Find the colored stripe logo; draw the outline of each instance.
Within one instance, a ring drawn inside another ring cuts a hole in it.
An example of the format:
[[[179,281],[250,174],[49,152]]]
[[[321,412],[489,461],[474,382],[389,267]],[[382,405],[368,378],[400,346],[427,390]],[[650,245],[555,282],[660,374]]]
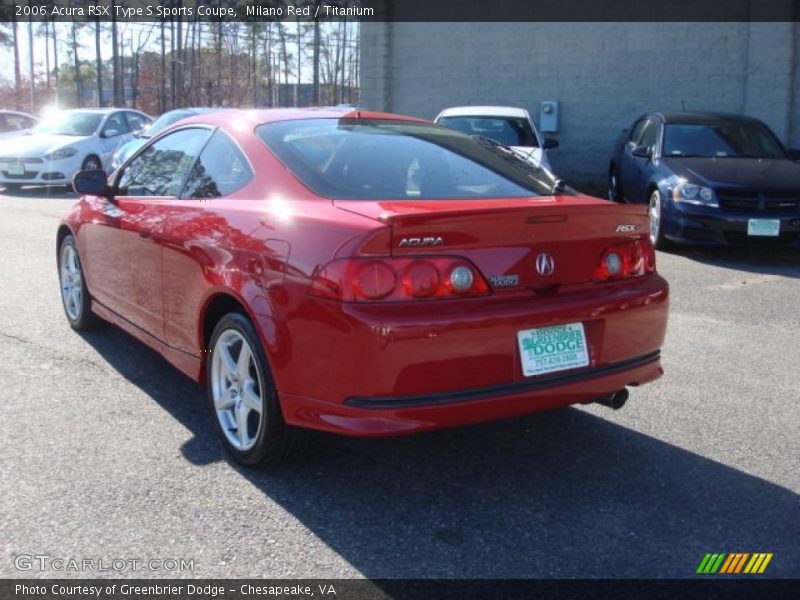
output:
[[[767,566],[773,557],[773,553],[707,553],[696,570],[697,574],[763,574]]]

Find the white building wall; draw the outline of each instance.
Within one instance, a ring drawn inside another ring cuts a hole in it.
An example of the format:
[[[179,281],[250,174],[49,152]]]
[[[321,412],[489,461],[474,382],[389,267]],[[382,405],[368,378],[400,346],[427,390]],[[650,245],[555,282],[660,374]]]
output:
[[[551,161],[558,174],[577,184],[604,184],[609,155],[617,134],[639,114],[657,109],[679,110],[684,102],[687,109],[725,111],[750,114],[766,121],[784,142],[800,147],[800,90],[798,86],[798,25],[790,23],[362,23],[362,99],[364,107],[432,118],[444,107],[465,104],[500,104],[526,107],[536,117],[542,100],[560,100],[560,130],[554,136],[562,145],[551,152]]]

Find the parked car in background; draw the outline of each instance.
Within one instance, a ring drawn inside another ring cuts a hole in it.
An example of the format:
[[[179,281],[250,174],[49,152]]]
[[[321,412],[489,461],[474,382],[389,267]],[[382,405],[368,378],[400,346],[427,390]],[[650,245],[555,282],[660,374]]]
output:
[[[37,117],[18,111],[0,110],[0,140],[4,140],[25,133],[37,124],[39,120]]]
[[[622,206],[562,188],[550,172],[532,168],[505,148],[426,121],[365,111],[298,109],[217,113],[193,117],[151,139],[109,179],[100,171],[78,173],[74,188],[83,195],[59,227],[56,240],[61,296],[67,320],[75,330],[90,326],[95,315],[120,326],[195,379],[206,383],[209,409],[224,445],[238,461],[250,464],[283,459],[295,448],[299,427],[357,436],[399,435],[514,416],[591,400],[619,409],[627,397],[626,386],[644,384],[661,376],[660,348],[664,340],[668,302],[668,285],[655,271],[655,253],[647,238],[647,214],[642,207]]]
[[[527,110],[520,108],[500,106],[462,106],[448,108],[439,113],[435,120],[436,123],[456,129],[464,133],[488,138],[511,148],[535,165],[541,165],[549,170],[551,168],[545,150],[557,147],[559,141],[541,136]]]
[[[658,246],[668,241],[696,244],[800,244],[800,165],[797,161],[798,151],[787,151],[766,124],[754,118],[729,114],[701,112],[654,112],[638,118],[629,129],[622,132],[614,148],[609,167],[608,198],[620,202],[649,204],[651,241]]]
[[[215,111],[221,109],[209,108],[201,108],[191,107],[169,111],[161,115],[147,127],[145,128],[132,139],[120,146],[113,155],[110,165],[110,170],[114,170],[134,154],[138,149],[142,147],[147,140],[172,125],[183,119],[202,113]]]
[[[28,184],[66,185],[70,183],[76,172],[83,169],[105,169],[109,164],[112,156],[117,147],[132,138],[134,133],[151,122],[151,118],[141,112],[129,109],[82,109],[55,111],[47,115],[27,134],[14,140],[13,144],[4,144],[0,149],[0,184],[8,188]]]

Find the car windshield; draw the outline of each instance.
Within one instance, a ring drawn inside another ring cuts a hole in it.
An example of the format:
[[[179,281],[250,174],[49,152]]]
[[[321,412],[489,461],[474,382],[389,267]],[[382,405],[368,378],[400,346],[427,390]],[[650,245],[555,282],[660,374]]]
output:
[[[304,184],[318,195],[336,199],[423,199],[525,197],[553,194],[559,183],[548,171],[534,166],[518,157],[514,152],[493,142],[477,139],[447,128],[430,124],[391,120],[317,119],[285,121],[264,124],[257,128],[257,133],[272,151]]]
[[[749,158],[786,158],[785,153],[775,136],[764,124],[754,121],[729,121],[709,124],[667,124],[665,128],[663,151],[663,157],[709,157],[724,158],[728,157]]]
[[[191,111],[180,111],[171,111],[162,115],[151,124],[141,137],[151,137],[178,121],[194,115],[195,113]]]
[[[85,112],[58,112],[47,116],[31,131],[34,133],[38,133],[79,136],[90,136],[97,130],[102,120],[104,115],[99,113]]]
[[[438,120],[439,124],[453,128],[469,135],[476,135],[494,140],[508,146],[539,147],[538,142],[527,119],[514,117],[476,116],[454,116],[450,117],[443,117]]]

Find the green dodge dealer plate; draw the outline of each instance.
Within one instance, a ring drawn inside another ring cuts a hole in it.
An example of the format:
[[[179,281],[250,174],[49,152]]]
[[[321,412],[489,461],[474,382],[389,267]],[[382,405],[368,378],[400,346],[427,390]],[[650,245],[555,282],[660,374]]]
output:
[[[780,230],[780,220],[776,219],[748,219],[748,230],[747,232],[749,236],[761,236],[774,237],[779,236]]]
[[[533,376],[590,365],[583,323],[572,323],[561,325],[518,331],[518,338],[523,374],[527,376]]]

